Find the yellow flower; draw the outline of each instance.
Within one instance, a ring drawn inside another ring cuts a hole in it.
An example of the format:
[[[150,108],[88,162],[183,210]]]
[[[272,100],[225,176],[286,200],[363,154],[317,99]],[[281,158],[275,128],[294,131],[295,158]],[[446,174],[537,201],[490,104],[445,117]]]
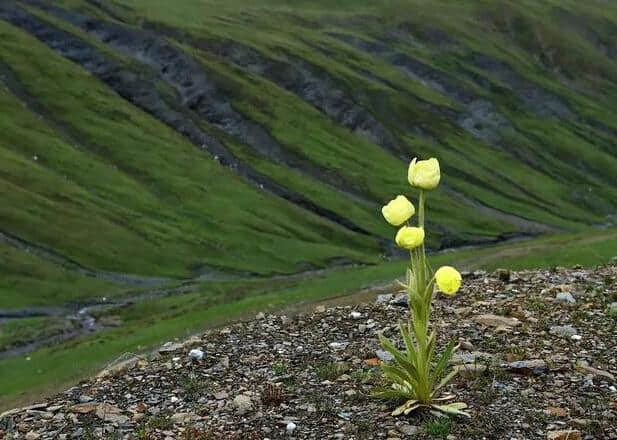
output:
[[[387,221],[394,226],[398,226],[407,221],[415,213],[415,209],[412,203],[403,195],[398,195],[395,199],[391,200],[388,204],[382,207],[382,214]]]
[[[400,228],[396,235],[395,241],[398,246],[407,249],[413,249],[419,246],[423,243],[425,235],[423,228],[415,227],[409,227],[405,226]]]
[[[434,158],[429,158],[431,159],[417,161],[417,158],[414,158],[409,165],[408,174],[408,181],[412,186],[428,190],[432,190],[438,186],[440,179],[440,168],[438,160]]]
[[[442,292],[448,295],[453,295],[460,289],[461,283],[462,278],[460,273],[454,268],[449,266],[443,266],[437,270],[435,274],[436,281],[439,288]]]

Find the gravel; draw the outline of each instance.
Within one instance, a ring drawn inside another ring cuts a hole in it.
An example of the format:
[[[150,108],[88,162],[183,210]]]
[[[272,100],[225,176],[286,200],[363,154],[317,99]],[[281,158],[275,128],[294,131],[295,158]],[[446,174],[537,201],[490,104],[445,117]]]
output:
[[[396,324],[407,319],[408,312],[394,296],[380,297],[378,302],[331,308],[319,307],[320,313],[308,313],[290,317],[261,313],[258,319],[197,335],[186,341],[170,341],[151,354],[131,359],[40,403],[0,414],[0,438],[14,439],[133,438],[164,439],[392,439],[396,438],[433,439],[436,423],[443,429],[443,439],[502,439],[519,440],[556,438],[617,439],[617,319],[610,311],[617,298],[617,265],[589,270],[575,269],[467,274],[461,292],[452,298],[438,296],[434,303],[434,326],[439,329],[438,348],[442,349],[451,337],[462,347],[453,361],[462,372],[446,390],[468,404],[472,419],[452,419],[447,423],[434,419],[428,411],[397,418],[389,415],[397,404],[369,397],[376,386],[384,385],[378,364],[389,361],[380,350],[377,335],[381,331],[401,344],[396,332]],[[558,301],[555,292],[576,292],[576,304]]]

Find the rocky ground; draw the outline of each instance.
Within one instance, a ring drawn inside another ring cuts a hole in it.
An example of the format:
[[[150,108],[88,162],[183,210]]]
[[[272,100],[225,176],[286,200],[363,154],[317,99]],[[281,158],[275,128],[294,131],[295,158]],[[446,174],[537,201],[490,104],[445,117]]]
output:
[[[255,320],[199,335],[183,342],[169,342],[149,356],[130,358],[117,364],[95,377],[39,404],[0,414],[0,437],[11,439],[82,439],[95,438],[176,439],[268,439],[283,438],[314,439],[435,439],[617,439],[617,266],[606,266],[595,270],[571,269],[466,274],[462,291],[453,298],[439,297],[435,302],[434,321],[440,330],[440,348],[450,337],[461,341],[461,348],[454,360],[462,372],[448,389],[469,405],[472,419],[437,418],[426,412],[395,418],[390,415],[396,403],[371,399],[370,392],[382,383],[378,363],[389,361],[377,343],[377,332],[396,337],[396,324],[408,317],[403,297],[380,295],[374,303],[328,309],[319,305],[313,313],[290,317],[259,314]]]

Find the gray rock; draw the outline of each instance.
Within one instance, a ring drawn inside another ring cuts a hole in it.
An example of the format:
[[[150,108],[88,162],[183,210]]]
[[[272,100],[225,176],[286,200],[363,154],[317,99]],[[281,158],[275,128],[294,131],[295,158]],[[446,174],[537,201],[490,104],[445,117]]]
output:
[[[494,360],[494,356],[488,353],[477,351],[472,352],[459,352],[454,354],[450,362],[450,363],[454,365],[467,364],[472,364],[476,363],[481,364],[491,364]]]
[[[240,415],[246,414],[248,412],[253,409],[253,403],[250,397],[242,394],[235,397],[233,401],[233,405],[236,409],[236,412]]]
[[[473,378],[482,376],[487,370],[487,366],[483,364],[463,364],[456,367],[460,376],[469,378]]]
[[[507,269],[496,269],[495,274],[500,281],[505,282],[509,282],[511,277],[511,272]]]
[[[401,425],[397,427],[397,430],[403,434],[407,436],[413,436],[418,434],[419,432],[419,427],[417,426],[406,424],[401,424]]]
[[[570,325],[566,325],[564,326],[552,326],[549,330],[549,332],[553,335],[562,337],[567,338],[572,337],[572,336],[577,334],[577,330],[572,326]]]
[[[202,350],[196,349],[192,349],[189,353],[188,357],[189,356],[192,359],[198,361],[202,360],[204,356],[204,352]]]
[[[407,293],[401,293],[392,299],[390,302],[391,305],[406,307],[408,306],[408,297]]]
[[[512,362],[504,366],[515,373],[526,375],[530,374],[534,374],[538,375],[543,373],[547,371],[548,369],[545,361],[539,359],[535,360],[528,360]]]
[[[556,296],[556,300],[563,303],[574,304],[577,302],[570,292],[558,292]]]
[[[394,361],[394,357],[388,352],[383,350],[377,350],[376,353],[377,356],[381,361],[386,362],[390,362]]]
[[[393,296],[392,294],[382,294],[378,295],[375,301],[375,304],[380,305],[385,305],[389,303],[392,300]]]
[[[182,348],[182,344],[178,343],[168,342],[159,348],[159,353],[170,353],[181,349]]]

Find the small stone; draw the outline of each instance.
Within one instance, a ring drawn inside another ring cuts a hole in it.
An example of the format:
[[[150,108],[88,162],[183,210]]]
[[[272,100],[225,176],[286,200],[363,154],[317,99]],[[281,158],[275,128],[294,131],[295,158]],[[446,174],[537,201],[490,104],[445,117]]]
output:
[[[109,404],[103,403],[98,405],[95,412],[98,417],[102,420],[108,422],[119,424],[125,424],[129,419],[127,416],[123,415],[121,409]]]
[[[505,269],[497,269],[495,273],[498,279],[503,282],[509,282],[511,277],[511,274],[509,270]]]
[[[459,343],[461,350],[471,351],[474,349],[474,345],[470,342],[465,340],[461,341]]]
[[[214,394],[214,398],[218,400],[224,400],[228,398],[229,397],[227,392],[225,391],[221,391]]]
[[[263,320],[267,317],[266,316],[264,312],[260,312],[256,315],[255,319],[258,320]]]
[[[188,423],[192,421],[196,416],[195,414],[191,413],[175,413],[175,414],[171,416],[170,420],[175,424],[183,425]]]
[[[474,316],[473,320],[484,326],[489,326],[507,328],[519,326],[521,323],[518,319],[514,318],[501,316],[490,314],[486,314],[482,315]]]
[[[287,434],[292,435],[296,429],[297,427],[296,423],[290,422],[286,425],[286,430]]]
[[[90,413],[95,412],[98,406],[98,404],[94,403],[85,403],[81,404],[78,404],[71,407],[70,410],[73,412],[81,414],[86,414]]]
[[[348,344],[348,343],[335,342],[331,342],[329,345],[329,347],[335,350],[341,350],[345,348]]]
[[[454,309],[454,313],[459,317],[466,317],[470,315],[472,311],[472,308],[470,307],[460,307]]]
[[[42,436],[38,433],[33,431],[29,431],[25,436],[25,439],[28,440],[36,440],[40,438]]]
[[[235,397],[233,401],[233,404],[238,414],[242,415],[248,412],[253,409],[253,404],[252,400],[247,396],[242,394]]]
[[[559,302],[570,304],[575,304],[576,302],[575,298],[574,298],[570,292],[558,292],[556,296],[556,300]]]
[[[181,349],[182,348],[182,344],[178,343],[168,342],[159,348],[159,353],[169,353],[174,352]]]
[[[578,363],[576,367],[580,371],[598,377],[602,377],[607,379],[610,381],[615,381],[615,376],[609,372],[598,369],[590,366],[584,361]]]
[[[463,377],[470,378],[474,378],[482,376],[487,370],[487,366],[483,364],[463,364],[457,366],[458,374]]]
[[[546,414],[556,417],[567,417],[569,413],[567,409],[559,407],[548,407],[545,411]]]
[[[229,368],[230,362],[229,357],[227,356],[223,356],[220,361],[219,364],[219,365],[225,369]]]
[[[361,319],[362,315],[361,313],[356,311],[352,311],[350,314],[350,317],[353,319]]]
[[[575,341],[580,341],[582,338],[582,336],[577,334],[571,336],[571,339]]]
[[[397,427],[398,431],[407,436],[414,436],[418,434],[420,430],[418,426],[411,425],[407,424],[401,424],[401,425]]]
[[[507,368],[514,373],[526,375],[533,374],[539,375],[547,371],[548,369],[545,361],[538,359],[536,360],[526,360],[513,362],[506,364],[506,368]]]
[[[402,293],[394,297],[390,302],[390,304],[395,306],[406,307],[408,306],[408,296],[406,293]]]
[[[380,305],[385,305],[389,303],[392,300],[393,296],[392,294],[382,294],[378,295],[375,301],[375,304]]]
[[[562,326],[553,326],[549,329],[549,333],[553,335],[568,338],[578,333],[576,329],[573,326],[569,325],[566,325]]]
[[[581,432],[577,430],[561,430],[559,431],[552,431],[547,433],[547,440],[582,440]]]
[[[577,426],[580,427],[585,427],[589,425],[592,421],[589,419],[575,418],[571,420],[571,422],[572,424]]]
[[[324,305],[320,305],[316,307],[315,310],[318,313],[324,313],[326,311],[326,307]]]
[[[394,357],[388,352],[383,350],[378,350],[377,349],[376,354],[379,360],[386,362],[390,362],[394,361]]]
[[[450,362],[451,364],[456,365],[478,363],[485,364],[494,362],[494,356],[488,353],[477,351],[474,352],[459,352],[454,354]]]
[[[189,353],[189,358],[190,358],[197,361],[201,361],[202,360],[204,356],[204,352],[202,350],[196,349],[192,349]]]

